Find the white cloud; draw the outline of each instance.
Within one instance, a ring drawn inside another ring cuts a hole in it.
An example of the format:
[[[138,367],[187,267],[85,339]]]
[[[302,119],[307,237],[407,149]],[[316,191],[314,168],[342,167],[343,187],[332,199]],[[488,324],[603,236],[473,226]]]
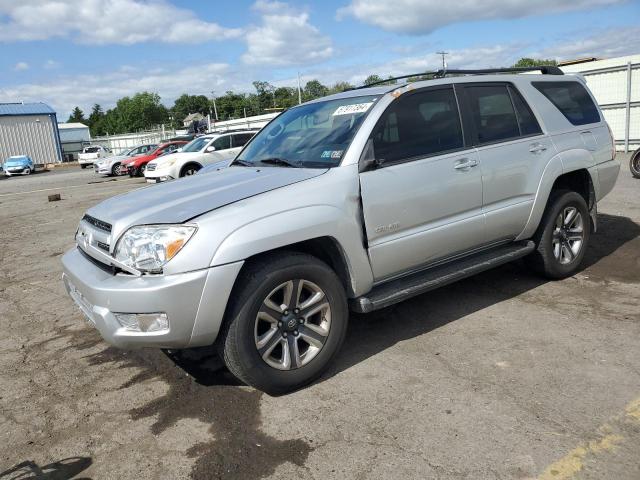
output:
[[[547,0],[460,0],[445,2],[438,0],[352,0],[349,5],[338,10],[337,17],[341,19],[348,16],[352,16],[363,22],[377,26],[388,31],[412,34],[426,34],[446,25],[468,21],[517,18],[533,15],[538,15],[605,6],[624,2],[626,0],[573,0],[569,1]]]
[[[19,62],[14,66],[14,70],[17,71],[24,71],[29,69],[29,67],[28,63],[24,62]]]
[[[332,43],[330,38],[321,34],[317,28],[309,23],[309,13],[296,11],[287,4],[280,2],[272,2],[264,0],[260,0],[252,7],[262,15],[262,22],[260,26],[250,29],[246,35],[247,51],[242,57],[244,63],[252,65],[259,65],[282,66],[319,63],[331,57],[333,53]]]
[[[608,58],[636,54],[640,51],[640,27],[619,27],[603,29],[593,31],[590,36],[581,38],[577,37],[566,40],[541,50],[532,52],[531,56],[543,58],[554,58],[560,60],[566,60],[584,57],[595,57]]]
[[[105,74],[90,74],[67,76],[60,76],[50,81],[35,83],[29,83],[0,88],[0,102],[32,101],[44,102],[55,108],[59,117],[65,119],[76,104],[87,113],[93,104],[98,103],[105,109],[112,108],[118,99],[143,91],[157,92],[167,106],[171,106],[173,101],[182,93],[209,95],[210,90],[224,91],[237,86],[248,90],[251,86],[250,81],[229,70],[228,64],[218,63],[210,63],[191,66],[182,69],[168,68],[150,73],[146,70],[129,67]]]
[[[241,30],[225,28],[213,22],[204,21],[196,17],[192,11],[175,7],[164,0],[69,0],[61,1],[39,0],[0,0],[0,42],[43,40],[54,37],[69,37],[78,43],[95,44],[132,44],[150,41],[156,41],[168,43],[199,43],[238,37],[242,34]]]

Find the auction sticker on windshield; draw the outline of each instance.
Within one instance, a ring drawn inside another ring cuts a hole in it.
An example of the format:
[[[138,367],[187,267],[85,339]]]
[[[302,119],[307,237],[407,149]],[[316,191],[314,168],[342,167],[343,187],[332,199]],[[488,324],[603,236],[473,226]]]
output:
[[[333,114],[333,116],[361,113],[366,112],[373,105],[373,101],[368,103],[361,103],[357,104],[345,105],[338,107]]]

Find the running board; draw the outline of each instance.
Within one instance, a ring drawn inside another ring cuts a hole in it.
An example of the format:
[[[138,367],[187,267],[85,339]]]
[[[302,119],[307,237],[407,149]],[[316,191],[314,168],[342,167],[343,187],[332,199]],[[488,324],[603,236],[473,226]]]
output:
[[[360,313],[366,313],[383,308],[446,285],[526,256],[535,249],[535,244],[531,241],[524,241],[510,244],[471,255],[381,284],[375,287],[366,295],[349,300],[351,310]]]

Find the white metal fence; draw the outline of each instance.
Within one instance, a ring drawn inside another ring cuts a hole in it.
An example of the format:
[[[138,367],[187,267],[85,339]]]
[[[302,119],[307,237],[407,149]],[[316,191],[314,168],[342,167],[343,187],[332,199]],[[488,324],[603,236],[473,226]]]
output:
[[[142,132],[96,137],[92,138],[91,143],[105,146],[109,148],[116,154],[122,153],[125,151],[138,145],[149,144],[157,144],[176,136],[187,133],[185,130],[178,130],[162,128]],[[270,113],[267,114],[231,120],[221,121],[216,121],[208,117],[209,131],[222,131],[242,129],[258,129],[263,127],[279,113]]]
[[[607,121],[612,129],[618,149],[626,152],[640,147],[640,55],[609,59],[561,67],[565,73],[579,73],[583,75],[600,106]]]

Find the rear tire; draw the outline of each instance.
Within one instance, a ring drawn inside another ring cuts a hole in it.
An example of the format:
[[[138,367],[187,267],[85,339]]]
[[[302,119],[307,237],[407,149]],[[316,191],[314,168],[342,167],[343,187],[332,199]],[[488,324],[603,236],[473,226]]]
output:
[[[631,156],[629,165],[632,176],[640,179],[640,148],[638,148]]]
[[[112,175],[115,176],[120,176],[122,172],[121,171],[121,163],[116,163],[112,168]]]
[[[84,169],[88,166],[86,164],[80,164],[81,169]]]
[[[216,343],[220,356],[233,374],[247,384],[273,395],[286,393],[308,384],[318,378],[326,369],[341,347],[347,330],[348,312],[346,295],[338,277],[325,263],[310,255],[294,252],[283,252],[254,262],[246,267],[239,278],[232,294],[222,329]]]
[[[549,279],[560,279],[568,277],[576,273],[580,266],[589,242],[591,227],[589,212],[584,198],[579,194],[572,191],[563,190],[552,192],[548,204],[537,231],[533,238],[536,245],[536,250],[526,258],[528,265],[535,271]]]

